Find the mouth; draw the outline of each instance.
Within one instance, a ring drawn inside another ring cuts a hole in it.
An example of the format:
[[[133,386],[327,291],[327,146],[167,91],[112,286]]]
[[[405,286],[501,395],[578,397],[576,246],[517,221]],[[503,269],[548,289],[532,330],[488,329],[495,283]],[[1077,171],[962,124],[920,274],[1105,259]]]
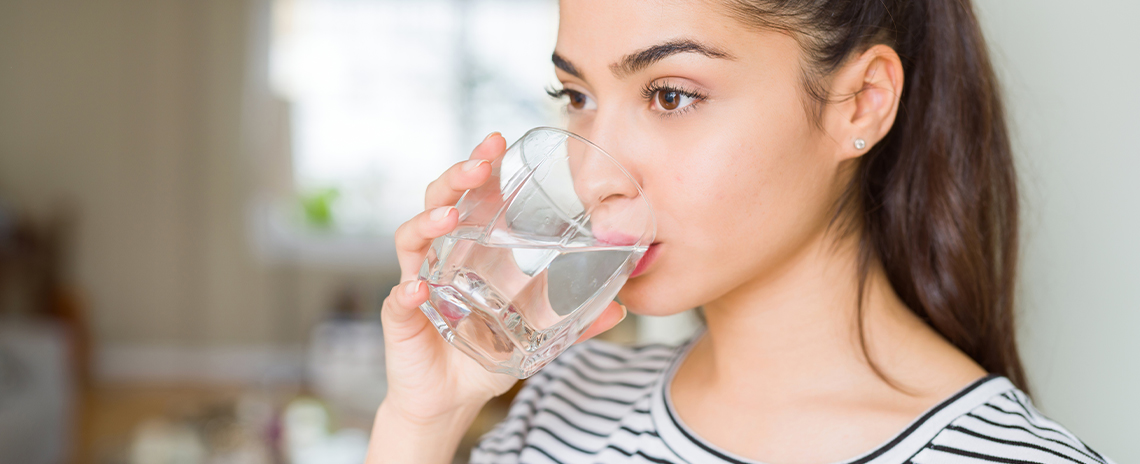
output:
[[[658,242],[650,245],[644,255],[639,260],[630,276],[630,279],[636,277],[645,272],[650,267],[657,257],[659,253],[660,247],[659,248],[660,243]]]
[[[637,243],[638,238],[618,232],[595,232],[595,236],[600,243],[612,246],[628,246]],[[638,261],[630,276],[632,278],[644,273],[655,260],[659,252],[660,241],[651,244]]]

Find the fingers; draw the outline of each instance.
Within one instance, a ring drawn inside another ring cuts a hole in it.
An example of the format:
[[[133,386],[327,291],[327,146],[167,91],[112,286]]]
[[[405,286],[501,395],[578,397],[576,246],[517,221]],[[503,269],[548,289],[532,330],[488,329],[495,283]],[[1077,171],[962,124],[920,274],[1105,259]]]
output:
[[[489,135],[473,150],[470,160],[456,164],[429,185],[426,200],[427,210],[401,225],[396,231],[395,238],[397,257],[401,267],[403,279],[408,280],[417,274],[431,241],[452,231],[457,226],[458,216],[453,206],[467,189],[475,188],[487,181],[491,173],[491,161],[505,152],[506,140],[497,132]]]
[[[456,204],[465,190],[480,186],[489,178],[491,171],[490,163],[506,151],[506,140],[497,132],[489,135],[474,149],[468,161],[458,163],[450,168],[441,176],[429,184],[425,197],[425,209],[432,209],[437,207]]]
[[[458,222],[458,214],[454,206],[442,206],[431,210],[420,213],[400,226],[397,230],[394,237],[397,257],[405,278],[418,272],[425,253],[433,240],[448,233],[454,229]]]
[[[392,341],[401,341],[413,337],[424,329],[424,325],[430,323],[418,308],[418,307],[428,299],[428,292],[426,283],[420,280],[413,280],[394,287],[384,302],[381,312],[382,323],[385,328],[385,337],[392,337]]]
[[[442,175],[428,185],[425,196],[425,209],[431,209],[448,205],[455,205],[465,191],[482,185],[490,176],[492,169],[488,160],[474,159],[458,163],[450,168]]]
[[[473,150],[470,159],[475,160],[493,160],[502,155],[506,150],[506,139],[498,132],[492,132],[478,145]]]
[[[627,316],[627,311],[625,307],[615,302],[610,302],[603,312],[575,343],[584,341],[612,328],[622,321]]]

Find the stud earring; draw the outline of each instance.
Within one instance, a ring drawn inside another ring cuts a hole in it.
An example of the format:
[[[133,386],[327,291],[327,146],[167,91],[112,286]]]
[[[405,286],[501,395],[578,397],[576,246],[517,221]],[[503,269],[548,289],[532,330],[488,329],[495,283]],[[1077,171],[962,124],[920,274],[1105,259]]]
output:
[[[857,150],[861,150],[865,148],[866,144],[866,143],[863,139],[859,138],[856,138],[854,142],[854,146]]]

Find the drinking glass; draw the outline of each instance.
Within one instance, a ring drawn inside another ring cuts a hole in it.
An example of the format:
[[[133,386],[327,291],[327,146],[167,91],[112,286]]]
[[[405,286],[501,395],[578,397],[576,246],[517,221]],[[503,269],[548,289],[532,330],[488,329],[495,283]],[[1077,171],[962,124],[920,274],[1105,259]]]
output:
[[[531,376],[573,344],[612,301],[654,239],[656,225],[652,209],[636,181],[615,159],[582,137],[560,129],[541,127],[528,131],[492,164],[492,175],[485,185],[466,191],[458,203],[459,223],[455,231],[434,240],[418,275],[429,284],[429,299],[420,306],[441,335],[449,342],[489,370],[524,378]]]

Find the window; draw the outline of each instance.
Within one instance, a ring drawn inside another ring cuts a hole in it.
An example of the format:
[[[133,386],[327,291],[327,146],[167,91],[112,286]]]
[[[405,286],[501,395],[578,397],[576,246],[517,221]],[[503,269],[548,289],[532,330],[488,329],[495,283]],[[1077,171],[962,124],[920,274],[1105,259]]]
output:
[[[511,142],[532,126],[562,124],[558,104],[545,95],[544,88],[555,82],[550,58],[557,29],[557,3],[553,0],[274,0],[268,57],[270,89],[288,105],[293,189],[296,197],[277,201],[278,217],[293,233],[312,238],[365,237],[377,242],[391,236],[397,226],[422,210],[425,186],[452,164],[465,158],[485,134],[498,129]]]

